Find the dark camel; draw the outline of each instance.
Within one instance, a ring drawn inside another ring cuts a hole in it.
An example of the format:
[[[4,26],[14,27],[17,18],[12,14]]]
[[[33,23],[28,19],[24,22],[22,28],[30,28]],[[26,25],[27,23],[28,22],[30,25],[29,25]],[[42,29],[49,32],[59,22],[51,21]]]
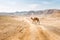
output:
[[[39,18],[37,17],[32,18],[31,16],[32,21],[35,22],[40,23]]]

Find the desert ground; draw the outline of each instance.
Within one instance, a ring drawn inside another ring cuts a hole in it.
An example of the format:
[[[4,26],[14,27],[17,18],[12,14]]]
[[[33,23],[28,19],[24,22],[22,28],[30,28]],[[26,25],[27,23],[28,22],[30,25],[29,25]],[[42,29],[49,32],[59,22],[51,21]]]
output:
[[[39,23],[37,22],[35,22],[30,18],[34,16],[0,16],[0,40],[60,40],[60,17],[56,17],[44,16],[37,16],[39,19]]]

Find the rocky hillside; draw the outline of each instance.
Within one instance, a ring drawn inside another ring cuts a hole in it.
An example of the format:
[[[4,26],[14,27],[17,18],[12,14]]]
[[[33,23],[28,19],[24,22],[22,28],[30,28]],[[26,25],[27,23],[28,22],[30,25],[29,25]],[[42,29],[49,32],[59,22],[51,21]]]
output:
[[[27,11],[19,12],[7,13],[0,13],[0,15],[44,15],[53,14],[53,16],[56,15],[56,16],[60,16],[60,9],[46,9],[48,10],[44,10],[34,11]]]

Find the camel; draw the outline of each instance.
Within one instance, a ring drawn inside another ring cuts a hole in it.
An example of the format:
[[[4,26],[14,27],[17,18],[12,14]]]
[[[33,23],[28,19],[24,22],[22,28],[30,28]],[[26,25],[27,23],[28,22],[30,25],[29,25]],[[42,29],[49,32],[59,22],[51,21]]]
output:
[[[40,23],[40,21],[38,17],[37,17],[32,18],[31,16],[32,21],[38,23]]]

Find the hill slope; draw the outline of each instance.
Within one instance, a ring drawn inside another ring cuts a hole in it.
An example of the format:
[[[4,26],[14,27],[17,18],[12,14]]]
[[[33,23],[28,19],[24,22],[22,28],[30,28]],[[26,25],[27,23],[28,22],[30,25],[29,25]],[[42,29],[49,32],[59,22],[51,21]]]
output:
[[[57,24],[49,25],[50,24],[50,22],[52,22],[52,20],[51,19],[46,19],[45,17],[44,19],[41,19],[41,24],[36,24],[36,23],[32,22],[32,20],[30,19],[30,17],[16,17],[16,16],[12,16],[12,17],[11,16],[0,16],[0,40],[60,40],[60,32],[59,31],[60,31],[60,27],[55,27],[53,25],[56,25]],[[48,25],[46,24],[46,22],[48,22]],[[49,22],[49,21],[51,21]],[[44,20],[45,20],[45,21]],[[48,20],[48,21],[47,21]],[[54,20],[53,20],[54,21]],[[58,23],[58,22],[57,22]],[[60,22],[59,23],[60,23]],[[45,24],[44,24],[45,23]],[[47,26],[46,25],[47,25]],[[59,29],[59,30],[58,29]]]

